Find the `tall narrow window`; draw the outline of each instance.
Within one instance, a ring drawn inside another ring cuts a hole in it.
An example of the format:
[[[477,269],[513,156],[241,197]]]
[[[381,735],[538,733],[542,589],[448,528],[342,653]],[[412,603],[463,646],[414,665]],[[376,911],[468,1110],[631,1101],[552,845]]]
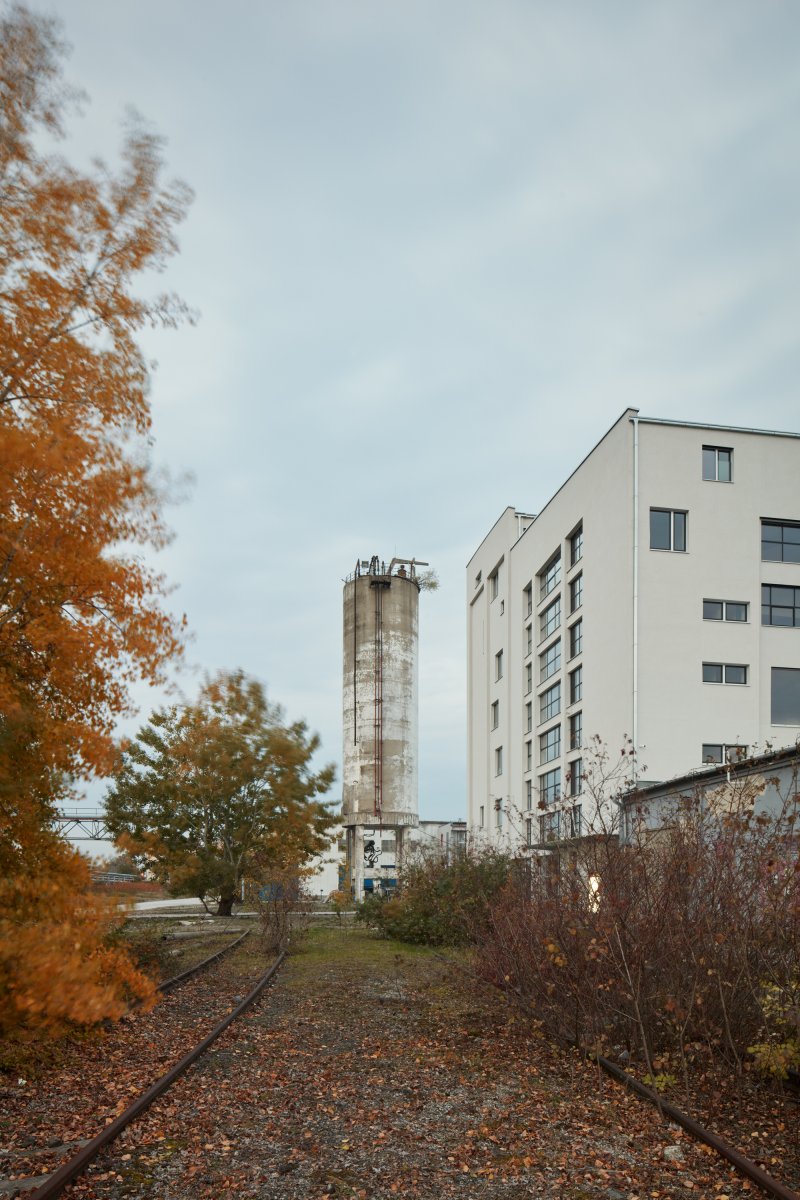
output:
[[[525,693],[526,695],[531,693],[533,689],[533,663],[528,663],[525,668]]]
[[[570,704],[574,704],[582,700],[582,667],[580,666],[571,672],[569,676],[570,698]]]
[[[529,772],[532,768],[532,740],[528,739],[525,744],[526,749],[525,764],[525,770]]]
[[[495,680],[498,681],[503,677],[503,651],[502,649],[495,654]]]
[[[569,750],[577,750],[582,748],[582,711],[569,716]]]
[[[703,446],[702,453],[702,479],[708,481],[732,482],[732,472],[733,450],[729,448],[710,446]]]
[[[499,584],[499,571],[494,571],[489,578],[489,584],[490,600],[494,600],[498,596]]]
[[[570,652],[570,659],[578,656],[582,651],[582,619],[580,619],[571,626],[569,630]]]
[[[533,789],[532,780],[526,780],[526,807],[527,811],[531,810],[533,806]]]
[[[569,540],[570,544],[570,567],[574,566],[582,558],[583,540],[583,528],[581,524],[576,531],[571,536]]]
[[[583,762],[580,757],[568,764],[568,768],[570,779],[570,795],[574,796],[581,795],[583,788],[582,778],[583,774]]]
[[[574,612],[582,605],[583,576],[581,571],[570,583],[570,613]]]
[[[533,602],[533,590],[532,583],[529,583],[523,590],[523,611],[526,618],[532,614]]]
[[[533,727],[533,707],[532,702],[528,702],[525,707],[525,722],[526,732],[531,732]]]
[[[480,805],[479,810],[479,826],[482,830],[485,826],[485,807]]]
[[[499,701],[494,701],[491,706],[491,729],[494,730],[498,728],[499,724]]]
[[[552,634],[559,627],[561,618],[561,601],[559,596],[540,614],[540,641],[544,640]]]
[[[533,844],[533,823],[532,819],[526,819],[526,846],[530,848]]]
[[[560,757],[561,751],[561,725],[557,725],[539,736],[539,761],[541,765]]]
[[[539,655],[540,671],[540,683],[551,677],[561,666],[561,638],[551,644],[546,651]]]
[[[525,653],[526,655],[531,653],[533,644],[532,624],[528,624],[525,628],[524,641]]]
[[[540,588],[540,599],[542,599],[550,593],[560,581],[561,573],[561,556],[559,550],[549,561],[538,575]]]
[[[495,753],[495,776],[500,776],[503,772],[503,747],[501,746],[496,748]]]
[[[679,552],[686,552],[686,540],[687,512],[678,510],[670,510],[650,508],[650,548],[656,550],[663,550]]]

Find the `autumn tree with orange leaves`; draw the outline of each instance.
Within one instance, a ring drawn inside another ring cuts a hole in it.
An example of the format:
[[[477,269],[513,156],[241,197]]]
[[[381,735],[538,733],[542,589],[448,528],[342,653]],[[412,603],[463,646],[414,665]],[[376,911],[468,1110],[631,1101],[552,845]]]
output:
[[[64,116],[81,98],[62,82],[64,48],[57,23],[14,4],[0,17],[0,915],[0,1027],[45,1027],[63,1020],[93,1020],[120,1011],[127,990],[146,994],[149,988],[120,954],[103,947],[109,916],[87,897],[88,875],[82,859],[50,828],[53,807],[73,776],[107,775],[115,762],[114,726],[130,708],[130,686],[135,680],[160,681],[166,664],[182,651],[182,623],[165,609],[166,581],[142,559],[142,548],[161,548],[169,538],[162,517],[163,498],[147,460],[150,441],[149,369],[136,337],[146,327],[173,326],[188,315],[183,304],[169,293],[145,300],[133,290],[139,275],[160,271],[176,249],[175,231],[191,198],[184,184],[163,182],[162,142],[136,120],[128,122],[118,173],[99,163],[85,174],[41,146],[64,135]]]

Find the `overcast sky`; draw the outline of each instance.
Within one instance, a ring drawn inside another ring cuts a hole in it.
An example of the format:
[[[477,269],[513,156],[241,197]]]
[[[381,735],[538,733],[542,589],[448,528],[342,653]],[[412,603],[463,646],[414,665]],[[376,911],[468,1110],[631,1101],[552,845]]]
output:
[[[160,360],[152,391],[157,461],[196,476],[190,498],[171,514],[177,540],[161,558],[196,637],[188,655],[198,671],[241,666],[267,683],[270,696],[322,734],[325,759],[341,760],[341,582],[359,557],[417,556],[437,568],[442,588],[421,598],[420,807],[425,818],[465,815],[465,562],[506,504],[535,513],[629,404],[651,416],[799,430],[800,328],[800,4],[795,0],[670,1],[344,0],[61,0],[56,9],[74,49],[66,72],[93,101],[82,119],[71,122],[67,155],[116,154],[125,106],[132,103],[168,140],[169,171],[190,183],[197,195],[167,279],[201,315],[197,327],[149,338],[148,349]],[[184,675],[182,686],[191,695],[200,676]]]

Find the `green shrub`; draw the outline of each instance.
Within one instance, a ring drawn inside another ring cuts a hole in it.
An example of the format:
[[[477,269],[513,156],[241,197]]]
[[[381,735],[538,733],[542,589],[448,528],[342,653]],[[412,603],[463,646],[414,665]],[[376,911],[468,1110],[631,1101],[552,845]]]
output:
[[[422,858],[405,869],[401,891],[394,897],[367,896],[355,911],[358,918],[387,937],[416,944],[459,946],[471,944],[477,939],[485,921],[489,903],[507,881],[511,870],[511,859],[494,851],[466,854],[449,865],[438,857]]]

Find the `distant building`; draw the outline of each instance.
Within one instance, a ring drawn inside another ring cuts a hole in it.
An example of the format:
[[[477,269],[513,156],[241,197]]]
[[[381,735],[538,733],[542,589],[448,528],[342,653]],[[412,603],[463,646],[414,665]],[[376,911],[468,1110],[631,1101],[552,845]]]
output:
[[[537,515],[506,508],[479,546],[467,567],[468,661],[468,825],[490,842],[535,845],[586,833],[588,809],[583,796],[590,741],[596,734],[614,759],[626,747],[636,782],[642,786],[766,748],[793,745],[800,734],[800,435],[652,419],[628,408]]]

